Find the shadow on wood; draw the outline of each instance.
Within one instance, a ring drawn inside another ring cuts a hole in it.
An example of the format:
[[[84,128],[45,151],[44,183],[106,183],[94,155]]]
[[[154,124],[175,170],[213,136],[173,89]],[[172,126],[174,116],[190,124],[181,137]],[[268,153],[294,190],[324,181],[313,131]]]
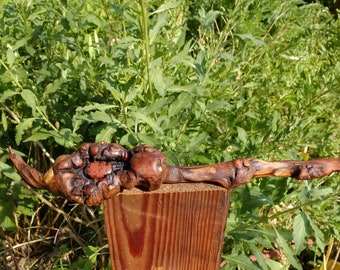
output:
[[[120,270],[149,269],[168,270],[179,269],[183,270],[196,269],[219,269],[220,260],[227,217],[230,192],[226,189],[208,184],[185,184],[164,185],[158,190],[151,192],[143,192],[137,189],[127,190],[111,199],[104,201],[104,216],[110,251],[112,269]]]

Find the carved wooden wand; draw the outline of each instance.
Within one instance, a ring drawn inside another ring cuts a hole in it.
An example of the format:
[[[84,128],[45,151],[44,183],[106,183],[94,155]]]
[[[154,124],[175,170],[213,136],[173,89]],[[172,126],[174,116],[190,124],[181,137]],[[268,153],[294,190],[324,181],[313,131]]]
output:
[[[323,177],[335,172],[340,172],[340,158],[334,158],[305,161],[266,161],[250,158],[243,158],[211,165],[191,166],[186,167],[178,166],[171,166],[167,164],[165,155],[153,147],[146,145],[141,145],[129,150],[115,143],[98,142],[100,143],[85,143],[80,146],[77,151],[69,155],[62,155],[58,157],[52,167],[44,174],[30,166],[9,147],[9,157],[20,174],[29,185],[39,189],[45,189],[79,203],[84,203],[90,206],[100,204],[103,200],[113,197],[124,189],[129,189],[136,186],[140,186],[152,190],[158,189],[162,183],[201,182],[215,183],[229,189],[245,184],[253,178],[270,176],[291,177],[301,180],[306,180]]]

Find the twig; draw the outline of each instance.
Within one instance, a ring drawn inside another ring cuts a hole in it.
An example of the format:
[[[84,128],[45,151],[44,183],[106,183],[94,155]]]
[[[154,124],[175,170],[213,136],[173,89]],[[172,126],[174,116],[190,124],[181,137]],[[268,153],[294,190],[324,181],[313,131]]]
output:
[[[5,110],[17,123],[18,124],[20,124],[21,121],[19,117],[9,108],[4,104],[2,103],[0,103],[1,105]],[[37,141],[35,142],[42,151],[44,155],[48,158],[51,163],[54,164],[55,161],[46,149],[42,144],[40,141]]]
[[[67,213],[60,209],[54,206],[51,202],[46,199],[40,194],[37,192],[30,186],[24,182],[21,183],[35,196],[45,204],[53,210],[58,213],[64,216],[65,220],[70,224],[70,222],[71,220],[81,224],[87,226],[87,223],[86,223],[82,220],[78,218],[74,218],[68,215]]]
[[[6,104],[1,103],[1,105],[14,120],[19,124],[20,122],[20,120],[18,116],[5,105]]]
[[[337,248],[337,252],[332,265],[330,269],[330,270],[334,270],[336,266],[340,253],[340,242],[338,242]]]

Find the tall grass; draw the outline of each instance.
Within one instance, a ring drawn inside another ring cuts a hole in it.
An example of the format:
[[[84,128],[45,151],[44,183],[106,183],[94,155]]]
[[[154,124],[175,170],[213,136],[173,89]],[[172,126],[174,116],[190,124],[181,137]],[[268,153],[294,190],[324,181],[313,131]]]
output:
[[[1,256],[11,258],[15,261],[33,269],[43,264],[46,269],[109,269],[108,252],[101,208],[92,208],[71,204],[48,193],[31,190],[21,184],[20,178],[7,161],[7,146],[11,145],[44,172],[50,165],[49,159],[43,156],[37,142],[41,143],[52,156],[71,152],[84,141],[113,141],[129,147],[146,142],[165,152],[170,163],[185,165],[211,163],[242,157],[256,157],[264,159],[306,159],[339,155],[340,102],[339,22],[320,4],[307,4],[302,1],[207,1],[200,3],[185,1],[106,1],[33,1],[7,1],[0,5],[0,24],[2,35],[0,42],[0,102],[1,106],[0,145],[0,218]],[[228,260],[225,269],[310,269],[321,264],[326,247],[332,238],[339,239],[339,176],[333,175],[320,180],[300,183],[283,179],[260,179],[233,191],[222,260]],[[280,258],[263,259],[262,254],[269,250],[281,250]],[[256,257],[256,263],[250,260],[252,254]]]

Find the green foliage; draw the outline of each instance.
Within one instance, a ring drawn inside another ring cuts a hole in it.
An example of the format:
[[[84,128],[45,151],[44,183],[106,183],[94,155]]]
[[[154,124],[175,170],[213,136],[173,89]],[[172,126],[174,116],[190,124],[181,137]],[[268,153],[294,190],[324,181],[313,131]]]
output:
[[[51,241],[61,232],[67,229],[72,238],[68,241],[58,238],[49,254],[55,254],[48,267],[57,269],[106,268],[108,264],[101,209],[91,209],[70,205],[48,194],[28,190],[20,184],[20,178],[6,159],[8,144],[28,155],[26,159],[45,171],[50,165],[37,146],[40,141],[53,156],[72,151],[84,141],[113,141],[129,147],[142,143],[149,143],[167,154],[169,163],[185,165],[211,163],[249,156],[264,159],[305,159],[339,155],[340,131],[340,103],[339,20],[335,20],[324,7],[318,4],[307,4],[302,1],[204,1],[199,3],[187,1],[119,1],[34,1],[8,1],[0,6],[0,25],[2,32],[0,43],[0,107],[1,113],[0,140],[0,236],[14,247],[18,238],[22,243],[42,238],[39,229],[32,231],[34,226],[44,226],[43,235]],[[223,256],[228,262],[224,269],[253,269],[312,268],[317,265],[331,236],[339,239],[339,176],[333,175],[322,180],[310,182],[269,178],[257,180],[233,191]],[[279,248],[286,259],[262,259],[262,252]],[[27,249],[13,250],[17,254],[25,254],[31,259]],[[248,258],[251,254],[257,258],[255,263]],[[89,228],[83,225],[94,219]],[[314,244],[306,245],[311,238]],[[27,259],[27,266],[34,262]]]

